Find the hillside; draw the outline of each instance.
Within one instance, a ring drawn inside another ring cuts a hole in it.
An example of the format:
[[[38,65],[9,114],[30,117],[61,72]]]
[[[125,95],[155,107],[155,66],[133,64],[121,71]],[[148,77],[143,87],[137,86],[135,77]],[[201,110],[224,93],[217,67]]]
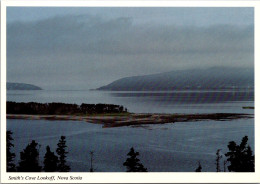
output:
[[[165,90],[188,89],[222,89],[245,88],[254,88],[254,68],[233,68],[215,67],[213,68],[205,69],[183,70],[179,70],[168,72],[156,74],[149,75],[128,77],[119,79],[105,86],[100,87],[96,90],[126,91],[142,91],[146,90],[148,91]]]
[[[7,82],[7,90],[43,90],[39,87],[31,84],[19,83],[15,83]]]

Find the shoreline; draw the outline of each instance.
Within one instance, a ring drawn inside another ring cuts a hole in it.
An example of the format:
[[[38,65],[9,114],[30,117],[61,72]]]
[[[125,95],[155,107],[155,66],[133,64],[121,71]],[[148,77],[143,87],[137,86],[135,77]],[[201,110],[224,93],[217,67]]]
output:
[[[40,120],[61,120],[65,121],[67,120],[80,121],[84,121],[90,123],[98,124],[102,124],[103,128],[107,128],[127,126],[149,125],[156,124],[162,124],[180,122],[185,122],[206,121],[210,120],[215,121],[224,121],[240,119],[245,119],[254,118],[254,114],[229,113],[224,113],[202,114],[171,114],[149,113],[131,113],[121,116],[111,115],[107,114],[83,115],[38,115],[16,114],[7,114],[6,117],[8,119],[17,119]]]

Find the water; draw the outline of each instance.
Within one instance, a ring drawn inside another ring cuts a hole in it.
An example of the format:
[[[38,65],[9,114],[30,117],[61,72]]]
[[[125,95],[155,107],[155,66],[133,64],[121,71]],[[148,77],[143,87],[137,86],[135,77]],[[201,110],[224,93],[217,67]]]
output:
[[[25,148],[26,145],[34,139],[41,144],[41,154],[40,158],[44,157],[46,145],[50,145],[52,151],[54,151],[61,135],[65,134],[69,153],[67,158],[72,170],[80,172],[89,171],[90,165],[90,157],[89,152],[94,150],[94,165],[98,172],[118,172],[125,171],[123,164],[131,147],[140,153],[140,159],[144,166],[151,172],[193,172],[196,168],[199,160],[204,171],[215,171],[215,156],[217,149],[222,149],[222,154],[227,152],[227,146],[228,142],[233,140],[239,143],[244,135],[248,135],[250,145],[254,150],[254,123],[252,119],[246,120],[226,121],[190,122],[158,125],[154,125],[144,128],[121,127],[115,128],[103,128],[99,125],[84,122],[68,121],[23,120],[8,120],[7,127],[14,132],[14,142],[16,155]]]
[[[126,127],[110,128],[104,129],[101,125],[91,124],[86,122],[72,121],[21,120],[7,120],[7,127],[14,132],[16,159],[19,160],[19,154],[32,139],[34,139],[41,144],[41,158],[43,158],[46,146],[50,145],[52,151],[56,150],[56,145],[61,135],[66,136],[69,151],[68,160],[71,167],[72,171],[89,171],[90,163],[90,157],[89,152],[94,150],[94,165],[99,172],[118,172],[125,171],[123,164],[131,147],[134,147],[136,151],[140,152],[140,160],[149,171],[164,172],[192,172],[197,168],[199,160],[202,166],[202,171],[215,171],[215,156],[217,149],[222,149],[222,154],[226,152],[228,142],[233,140],[239,143],[244,135],[248,135],[250,145],[254,150],[254,119],[239,119],[241,120],[225,121],[181,122],[172,124],[156,125],[140,128]],[[8,101],[27,102],[31,101],[44,103],[51,102],[55,102],[74,103],[78,104],[85,103],[107,103],[123,105],[131,112],[164,113],[243,113],[254,114],[254,110],[241,108],[244,106],[254,106],[254,91],[189,91],[133,92],[76,91],[53,91],[43,90],[41,91],[8,91],[7,98]]]
[[[218,91],[170,91],[144,92],[146,91],[138,92],[113,92],[81,90],[42,90],[38,91],[8,91],[7,96],[7,101],[26,102],[30,102],[30,101],[43,103],[52,102],[74,103],[78,104],[85,103],[110,103],[125,106],[130,112],[143,113],[222,113],[252,113],[252,110],[242,109],[243,106],[254,106],[254,92],[250,90],[238,91],[230,91],[226,90]]]

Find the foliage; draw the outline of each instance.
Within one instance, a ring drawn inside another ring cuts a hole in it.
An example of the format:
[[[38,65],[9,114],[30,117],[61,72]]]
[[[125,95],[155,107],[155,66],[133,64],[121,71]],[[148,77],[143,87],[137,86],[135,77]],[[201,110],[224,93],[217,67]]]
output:
[[[46,172],[54,172],[58,170],[57,166],[58,162],[58,157],[53,153],[55,152],[51,152],[50,148],[48,145],[46,148],[46,153],[44,157],[44,166],[43,170]]]
[[[198,166],[196,170],[194,171],[197,172],[201,172],[202,171],[202,167],[200,163],[201,162],[198,162]]]
[[[6,157],[7,161],[6,159],[7,165],[7,172],[14,172],[16,171],[15,167],[16,167],[14,163],[15,153],[12,153],[11,151],[11,147],[15,147],[14,146],[12,142],[13,140],[12,136],[13,132],[11,131],[7,131],[6,134]]]
[[[20,152],[20,160],[18,168],[18,172],[40,172],[41,170],[41,166],[39,166],[39,147],[38,143],[35,142],[35,140],[32,140],[31,144],[27,145],[23,152]]]
[[[91,114],[98,113],[96,114],[105,113],[123,113],[127,112],[127,109],[122,106],[118,105],[110,104],[81,104],[80,106],[76,104],[56,103],[41,103],[31,102],[27,103],[21,102],[7,102],[7,114],[28,114],[35,115],[33,114],[48,115],[63,115],[68,114],[66,115],[75,114]]]
[[[136,157],[139,155],[139,152],[135,152],[133,146],[130,150],[130,151],[127,155],[130,157],[122,164],[127,167],[127,172],[147,172],[147,168],[144,167],[143,164],[139,163],[140,160]]]
[[[67,147],[66,144],[65,136],[61,136],[61,137],[58,144],[57,143],[58,149],[57,147],[56,151],[59,157],[58,162],[58,171],[61,172],[69,172],[70,170],[70,166],[66,164],[66,159],[68,152],[66,150]]]
[[[243,137],[241,142],[240,145],[238,145],[233,141],[229,142],[228,146],[229,150],[225,155],[228,159],[227,160],[230,164],[228,167],[229,172],[230,171],[237,172],[254,172],[255,170],[255,165],[254,163],[255,159],[250,146],[248,144],[247,146],[248,137],[246,136],[244,137]]]

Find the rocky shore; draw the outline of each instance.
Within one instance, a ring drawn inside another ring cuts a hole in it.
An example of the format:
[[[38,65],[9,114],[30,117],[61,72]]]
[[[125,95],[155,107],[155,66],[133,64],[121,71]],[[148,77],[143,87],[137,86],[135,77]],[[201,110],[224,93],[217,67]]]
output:
[[[224,113],[204,114],[165,114],[151,113],[147,114],[139,113],[127,113],[122,115],[107,114],[87,115],[35,115],[11,114],[7,114],[7,119],[20,119],[39,120],[43,119],[44,120],[66,120],[83,121],[91,123],[102,124],[104,128],[112,127],[129,126],[134,126],[152,124],[160,124],[180,122],[209,121],[207,120],[222,121],[228,121],[238,119],[243,119],[252,118],[255,116],[252,114]]]

